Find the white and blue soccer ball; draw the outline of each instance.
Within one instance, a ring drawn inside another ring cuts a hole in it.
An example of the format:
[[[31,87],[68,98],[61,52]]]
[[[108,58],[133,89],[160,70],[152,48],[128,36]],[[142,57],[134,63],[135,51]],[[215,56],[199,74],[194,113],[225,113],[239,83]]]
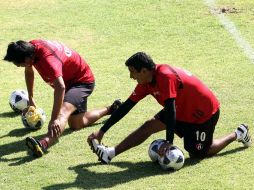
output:
[[[28,107],[29,103],[28,94],[26,90],[16,90],[12,92],[10,97],[9,100],[9,104],[11,108],[12,108],[14,112],[19,113],[23,112],[21,111]]]
[[[185,159],[184,156],[183,152],[176,146],[171,146],[165,153],[163,156],[158,158],[158,161],[162,168],[166,170],[178,170],[183,167]]]
[[[46,120],[46,115],[43,109],[41,108],[35,108],[34,106],[30,106],[25,114],[23,112],[21,118],[24,127],[29,129],[36,130],[41,129],[41,128],[44,124]]]
[[[157,162],[159,157],[158,153],[157,153],[162,144],[164,144],[166,141],[162,139],[156,139],[158,140],[154,140],[150,145],[148,150],[148,154],[152,161],[153,162]]]

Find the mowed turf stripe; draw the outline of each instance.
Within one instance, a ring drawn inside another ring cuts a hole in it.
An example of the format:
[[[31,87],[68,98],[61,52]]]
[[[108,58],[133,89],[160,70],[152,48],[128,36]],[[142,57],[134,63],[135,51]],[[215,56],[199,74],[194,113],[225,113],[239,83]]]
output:
[[[204,3],[209,6],[210,9],[212,14],[213,14],[217,17],[220,22],[224,27],[231,35],[235,40],[237,42],[238,46],[242,48],[248,59],[253,63],[254,63],[254,50],[250,44],[244,38],[231,20],[226,17],[225,14],[224,14],[219,11],[216,11],[219,9],[217,9],[215,4],[215,0],[204,0]]]

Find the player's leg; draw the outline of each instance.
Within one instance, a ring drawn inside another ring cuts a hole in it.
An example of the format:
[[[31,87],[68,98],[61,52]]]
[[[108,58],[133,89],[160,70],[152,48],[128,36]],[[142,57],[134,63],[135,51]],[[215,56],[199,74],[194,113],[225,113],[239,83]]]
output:
[[[103,163],[109,163],[113,157],[114,157],[132,148],[141,144],[142,143],[149,137],[153,134],[166,129],[166,125],[161,121],[159,116],[164,114],[162,114],[163,110],[157,114],[154,118],[145,122],[144,124],[129,135],[122,141],[117,145],[114,147],[107,147],[103,145],[98,144],[94,141],[92,141],[92,145],[95,152],[99,158]]]
[[[116,146],[115,147],[115,155],[118,155],[132,148],[141,144],[142,143],[153,134],[166,129],[166,125],[157,119],[153,118],[153,119],[146,121],[144,124],[129,135],[121,142]]]
[[[68,119],[72,113],[76,110],[76,107],[73,105],[67,102],[64,102],[61,107],[59,116],[58,117],[58,118],[60,122],[60,131],[61,135],[63,133],[68,120]],[[39,141],[43,144],[44,144],[43,141],[45,141],[46,142],[48,146],[46,148],[50,147],[50,146],[56,142],[58,138],[56,137],[51,137],[51,136],[48,131],[48,133]]]
[[[200,125],[184,125],[184,124],[180,127],[179,128],[183,130],[184,136],[184,145],[185,149],[189,152],[191,156],[203,158],[207,156],[211,156],[214,155],[219,152],[223,149],[228,145],[236,140],[240,141],[241,142],[246,146],[250,146],[251,142],[251,139],[248,132],[248,127],[245,125],[240,125],[236,130],[236,131],[229,134],[221,138],[215,139],[213,139],[213,135],[214,133],[215,127],[219,118],[219,109],[208,121]]]
[[[95,153],[96,153],[99,158],[100,161],[104,163],[109,163],[112,159],[114,157],[132,148],[141,144],[142,143],[149,137],[153,134],[160,131],[165,130],[166,126],[162,122],[155,118],[148,121],[147,121],[140,127],[129,135],[122,141],[117,145],[114,147],[107,147],[103,145],[98,144],[97,145],[95,141],[92,141]]]
[[[211,145],[207,154],[209,156],[215,155],[216,154],[226,147],[228,145],[234,141],[236,140],[236,135],[234,131],[233,133],[231,133],[221,138],[215,139],[213,139],[213,141]]]
[[[211,156],[217,153],[223,149],[229,144],[235,141],[236,140],[239,142],[243,143],[244,146],[247,147],[251,146],[252,142],[251,136],[249,134],[249,130],[247,125],[243,124],[241,124],[235,131],[223,137],[218,139],[214,139],[212,144],[211,144],[210,148],[208,152],[208,155]]]
[[[48,131],[48,133],[43,136],[40,140],[37,140],[32,137],[27,137],[26,140],[26,144],[28,147],[32,152],[35,157],[41,157],[51,145],[55,143],[58,139],[57,137],[51,137],[51,136]],[[61,134],[62,134],[64,130],[67,123],[68,119],[72,112],[76,110],[76,107],[69,103],[65,102],[64,102],[61,107],[59,116],[58,117],[58,118],[60,122],[60,130]]]
[[[191,157],[203,158],[207,156],[213,142],[213,136],[215,127],[219,118],[219,109],[209,120],[202,124],[194,124],[181,122],[177,121],[177,130],[182,134],[184,142],[184,147],[186,151],[188,151]]]
[[[76,110],[70,117],[68,121],[68,123],[71,129],[76,130],[78,130],[90,125],[94,123],[98,120],[104,116],[112,114],[121,104],[121,102],[120,100],[116,100],[111,104],[113,105],[109,106],[99,109],[92,110],[90,111],[86,111],[87,107],[87,98],[83,101],[82,106],[83,104],[82,109]]]
[[[91,94],[94,86],[94,84],[90,84],[86,85],[82,85],[77,85],[73,86],[66,91],[65,93],[64,100],[59,113],[58,118],[60,122],[61,134],[63,133],[66,124],[71,114],[75,111],[80,107],[82,107],[82,103],[84,98],[85,98]],[[27,137],[26,140],[26,144],[30,150],[32,150],[33,153],[35,157],[41,157],[46,150],[54,143],[56,142],[58,138],[50,136],[49,132],[39,140],[37,140],[32,137]]]

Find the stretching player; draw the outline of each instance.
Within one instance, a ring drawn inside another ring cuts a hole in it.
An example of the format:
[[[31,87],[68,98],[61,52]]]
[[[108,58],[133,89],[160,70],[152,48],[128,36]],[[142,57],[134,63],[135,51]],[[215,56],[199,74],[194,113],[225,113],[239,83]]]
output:
[[[8,46],[6,55],[3,59],[12,63],[19,67],[25,67],[25,77],[29,98],[29,102],[30,106],[35,106],[35,102],[33,97],[34,83],[34,68],[36,69],[44,81],[54,88],[54,101],[50,120],[48,126],[48,133],[43,136],[39,141],[31,137],[26,137],[26,144],[35,157],[41,157],[50,146],[57,141],[57,140],[63,132],[68,121],[70,129],[78,130],[87,126],[95,122],[102,117],[115,111],[121,103],[118,99],[110,106],[91,111],[87,111],[87,98],[93,92],[95,84],[95,78],[89,66],[83,58],[76,52],[67,47],[63,44],[55,41],[44,40],[23,41],[11,42]]]
[[[190,156],[202,158],[216,154],[232,142],[236,140],[241,142],[247,147],[251,145],[251,139],[247,125],[242,124],[233,132],[219,139],[213,139],[214,130],[220,115],[219,102],[210,89],[197,78],[189,72],[179,68],[164,64],[155,64],[151,58],[143,52],[138,52],[129,58],[125,63],[129,70],[131,78],[137,81],[137,85],[134,91],[130,96],[109,119],[100,130],[91,134],[88,138],[88,142],[101,161],[108,164],[112,158],[142,143],[150,136],[155,133],[166,129],[166,142],[159,150],[158,154],[163,155],[168,148],[173,144],[174,133],[183,138],[184,144],[184,148],[189,152]],[[148,95],[152,95],[163,108],[160,112],[159,112],[151,119],[147,121],[140,127],[125,138],[124,140],[114,147],[107,147],[100,144],[103,137],[107,130],[121,119],[142,99]],[[94,140],[97,139],[99,143]]]

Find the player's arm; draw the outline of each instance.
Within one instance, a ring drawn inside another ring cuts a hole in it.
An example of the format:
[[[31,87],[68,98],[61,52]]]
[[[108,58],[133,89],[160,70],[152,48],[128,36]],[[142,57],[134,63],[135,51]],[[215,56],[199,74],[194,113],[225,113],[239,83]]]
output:
[[[54,80],[53,84],[55,85],[53,85],[54,91],[54,100],[52,112],[51,117],[51,121],[53,121],[57,119],[60,112],[61,107],[63,102],[65,91],[65,86],[63,78],[61,76],[59,77],[58,78]]]
[[[34,71],[32,66],[26,66],[25,69],[25,80],[27,88],[29,99],[29,105],[31,106],[35,106],[36,108],[35,103],[33,97],[34,81]]]
[[[174,137],[174,133],[176,122],[176,115],[175,104],[175,100],[174,98],[170,98],[165,101],[165,105],[164,110],[165,110],[164,115],[165,113],[164,119],[165,117],[166,131],[166,140],[169,144],[173,144]]]
[[[87,140],[90,145],[91,140],[96,139],[100,142],[103,137],[104,133],[106,133],[109,128],[110,128],[116,123],[124,117],[136,104],[137,103],[131,100],[132,99],[127,99],[111,116],[101,128],[99,131],[95,132],[90,135],[89,136]]]
[[[56,79],[55,79],[53,83],[54,93],[54,100],[52,112],[51,117],[51,119],[48,126],[48,130],[51,137],[59,137],[61,134],[61,124],[58,118],[63,101],[64,97],[65,89],[65,85],[62,77],[61,76]]]
[[[165,152],[173,143],[174,137],[174,133],[176,122],[176,115],[175,104],[175,100],[174,98],[170,98],[165,101],[164,112],[165,116],[164,114],[165,121],[164,119],[166,126],[166,139],[167,143],[164,143],[160,148],[158,151],[158,154],[162,156]]]
[[[108,129],[124,117],[136,104],[137,103],[129,99],[127,99],[111,116],[101,128],[100,130],[104,133],[106,133]]]

